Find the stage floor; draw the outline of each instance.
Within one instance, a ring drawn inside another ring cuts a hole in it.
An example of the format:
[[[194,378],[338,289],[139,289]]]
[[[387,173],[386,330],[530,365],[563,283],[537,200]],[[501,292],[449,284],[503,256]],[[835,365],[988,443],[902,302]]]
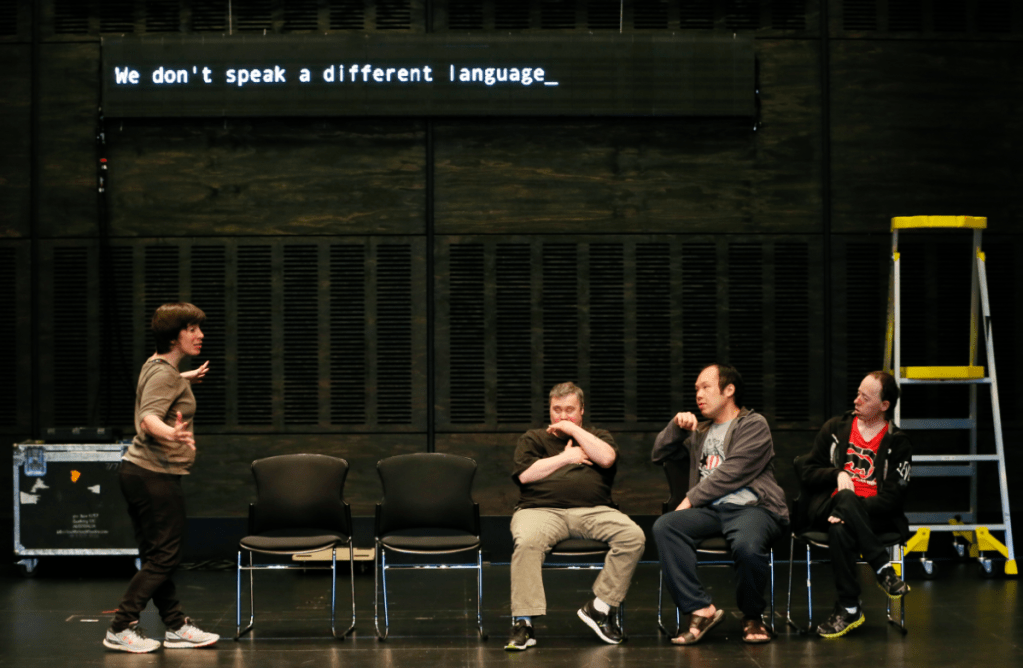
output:
[[[508,565],[489,565],[484,568],[484,625],[491,639],[480,642],[475,631],[475,579],[472,571],[389,572],[391,612],[390,638],[380,643],[373,633],[373,579],[370,570],[356,575],[357,632],[343,642],[329,638],[329,576],[323,573],[262,572],[256,574],[256,629],[235,643],[235,575],[233,570],[186,570],[175,577],[186,611],[201,627],[225,636],[215,647],[195,650],[162,650],[140,657],[106,650],[100,643],[131,572],[130,561],[56,559],[42,562],[35,577],[22,579],[12,567],[0,573],[0,666],[39,668],[74,666],[224,666],[239,667],[344,666],[348,668],[488,666],[546,667],[607,666],[646,668],[650,666],[740,667],[851,666],[1023,666],[1023,612],[1017,579],[981,579],[975,564],[941,563],[937,580],[910,579],[912,590],[907,597],[907,636],[885,622],[885,596],[872,584],[864,590],[865,624],[845,637],[829,641],[800,634],[784,624],[787,563],[780,566],[777,578],[778,639],[766,646],[741,643],[729,568],[702,568],[705,584],[729,616],[698,645],[680,649],[658,633],[656,622],[657,564],[641,563],[630,592],[625,622],[629,640],[618,647],[603,644],[576,618],[575,611],[588,598],[593,572],[546,571],[549,614],[536,620],[538,646],[522,653],[503,650],[509,626]],[[833,606],[833,589],[826,565],[814,569],[814,617],[821,622]],[[338,628],[347,628],[350,613],[348,576],[339,579]],[[799,619],[806,618],[805,591],[797,569],[794,611]],[[151,607],[143,615],[142,624],[153,637],[162,637],[163,628]]]

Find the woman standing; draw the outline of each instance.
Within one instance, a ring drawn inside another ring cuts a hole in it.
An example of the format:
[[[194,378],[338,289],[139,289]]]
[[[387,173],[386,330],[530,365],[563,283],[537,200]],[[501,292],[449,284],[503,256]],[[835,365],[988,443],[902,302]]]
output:
[[[143,365],[138,381],[135,409],[136,434],[120,464],[120,482],[137,539],[142,567],[131,580],[103,643],[108,648],[135,653],[151,652],[161,647],[158,640],[148,638],[138,626],[140,614],[151,598],[167,628],[163,645],[168,648],[191,648],[212,645],[219,639],[218,635],[199,630],[182,612],[172,575],[181,560],[181,550],[186,527],[186,515],[181,480],[194,463],[196,451],[192,425],[196,404],[190,385],[201,381],[208,369],[208,361],[193,371],[181,373],[177,370],[183,358],[201,353],[203,334],[200,327],[206,318],[204,312],[192,304],[175,303],[160,305],[153,316],[151,327],[158,351]]]

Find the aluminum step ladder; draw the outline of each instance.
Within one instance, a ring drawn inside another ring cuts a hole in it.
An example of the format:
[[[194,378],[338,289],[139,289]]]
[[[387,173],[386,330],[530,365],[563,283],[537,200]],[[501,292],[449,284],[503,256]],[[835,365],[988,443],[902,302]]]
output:
[[[1012,538],[1003,437],[999,405],[989,297],[985,266],[986,258],[981,246],[982,231],[987,225],[986,218],[966,216],[914,216],[892,218],[892,251],[884,368],[893,374],[901,387],[912,385],[950,386],[966,384],[969,388],[969,416],[965,418],[941,418],[901,419],[901,401],[895,408],[895,422],[906,430],[967,429],[970,435],[970,453],[960,455],[913,455],[913,475],[919,477],[970,477],[970,507],[968,511],[940,513],[906,513],[917,535],[909,541],[912,548],[925,554],[921,559],[926,573],[932,573],[933,565],[925,556],[930,532],[953,532],[960,554],[964,554],[965,542],[969,543],[970,557],[976,557],[986,573],[992,573],[992,560],[984,556],[984,551],[998,551],[1005,559],[1005,574],[1017,575]],[[901,363],[900,255],[898,245],[900,230],[931,230],[936,229],[972,230],[974,267],[971,273],[970,345],[968,366],[926,366],[904,367]],[[978,463],[992,462],[997,464],[1001,503],[1002,524],[976,525],[978,473]],[[983,384],[990,388],[996,454],[977,454],[977,390]],[[978,337],[982,328],[987,366],[978,365]],[[991,531],[1004,532],[1004,544],[993,537]]]

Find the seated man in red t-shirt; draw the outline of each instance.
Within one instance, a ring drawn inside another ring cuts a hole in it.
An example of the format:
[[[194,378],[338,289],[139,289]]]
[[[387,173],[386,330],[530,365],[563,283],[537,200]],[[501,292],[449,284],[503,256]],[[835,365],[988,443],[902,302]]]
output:
[[[825,638],[840,637],[865,622],[859,598],[861,592],[855,567],[860,554],[876,573],[879,587],[891,598],[899,598],[910,590],[890,566],[887,551],[877,538],[880,533],[899,533],[905,541],[910,534],[903,506],[910,475],[912,449],[908,437],[891,420],[900,392],[894,377],[882,370],[867,375],[860,384],[853,411],[827,421],[817,436],[809,458],[800,471],[802,486],[812,494],[808,507],[808,520],[813,528],[827,532],[838,598],[834,612],[816,631]]]

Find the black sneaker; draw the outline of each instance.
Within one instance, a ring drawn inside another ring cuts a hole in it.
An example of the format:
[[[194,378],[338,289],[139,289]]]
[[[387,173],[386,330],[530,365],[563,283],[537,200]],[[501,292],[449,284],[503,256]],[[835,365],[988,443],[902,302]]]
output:
[[[883,568],[877,575],[877,581],[878,585],[890,599],[899,599],[911,589],[903,580],[899,578],[892,566],[888,565]]]
[[[533,627],[524,620],[520,619],[515,621],[509,638],[504,648],[509,651],[523,651],[536,644]]]
[[[849,613],[844,606],[840,604],[836,604],[834,611],[823,624],[818,627],[817,632],[821,637],[830,639],[840,637],[863,624],[865,621],[865,617],[859,607],[854,613]]]
[[[579,618],[583,621],[605,642],[611,644],[620,644],[623,640],[623,634],[618,622],[617,608],[612,607],[607,614],[597,611],[590,599],[577,613]]]

